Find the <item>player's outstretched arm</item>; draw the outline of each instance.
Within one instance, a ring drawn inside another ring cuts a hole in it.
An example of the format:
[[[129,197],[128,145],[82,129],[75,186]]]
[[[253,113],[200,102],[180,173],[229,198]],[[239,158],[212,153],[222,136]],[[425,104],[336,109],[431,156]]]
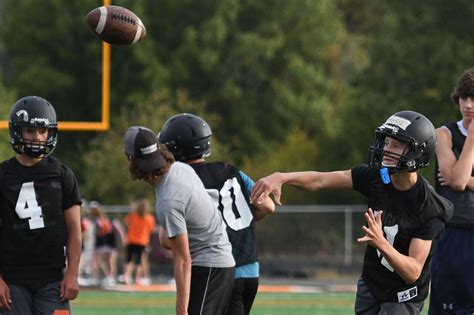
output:
[[[407,284],[414,283],[420,276],[424,265],[429,253],[432,241],[413,238],[410,243],[408,256],[402,254],[395,249],[384,236],[382,229],[382,220],[383,210],[376,213],[375,214],[370,207],[364,215],[368,225],[362,227],[363,231],[366,233],[364,237],[359,238],[357,242],[366,242],[370,245],[378,249],[389,264],[400,276]]]
[[[79,264],[81,253],[81,243],[82,241],[80,223],[80,205],[75,205],[65,211],[64,213],[67,229],[68,238],[67,245],[67,268],[63,279],[61,283],[61,301],[74,300],[77,296],[79,291],[78,276]]]
[[[282,186],[286,184],[306,190],[310,191],[314,191],[322,189],[352,189],[352,181],[351,170],[343,170],[345,171],[321,172],[311,171],[283,173],[277,172],[258,180],[253,189],[250,199],[252,204],[257,204],[262,202],[272,194],[276,204],[281,205],[280,199]]]

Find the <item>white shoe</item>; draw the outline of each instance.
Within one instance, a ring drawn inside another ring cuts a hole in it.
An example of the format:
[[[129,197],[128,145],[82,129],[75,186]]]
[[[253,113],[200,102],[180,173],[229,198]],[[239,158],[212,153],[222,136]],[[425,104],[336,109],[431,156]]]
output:
[[[108,278],[103,279],[101,284],[103,285],[101,286],[112,286],[116,284],[116,280],[115,279],[111,277],[106,277]]]
[[[125,275],[120,275],[118,278],[119,283],[130,285],[134,283],[133,282],[132,278],[128,277],[123,276]]]
[[[151,285],[152,282],[150,278],[139,278],[141,279],[137,279],[137,283],[138,285],[147,286]]]
[[[91,281],[90,281],[91,279],[86,278],[82,277],[78,277],[78,284],[81,286],[89,286],[91,285]]]
[[[91,286],[95,286],[99,285],[99,280],[96,278],[91,278],[89,279],[88,279],[90,287]]]

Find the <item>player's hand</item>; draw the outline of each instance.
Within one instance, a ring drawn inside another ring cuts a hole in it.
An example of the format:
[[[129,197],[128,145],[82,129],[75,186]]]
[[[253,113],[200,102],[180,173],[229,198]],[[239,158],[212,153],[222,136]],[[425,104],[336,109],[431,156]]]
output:
[[[79,286],[77,277],[73,275],[68,274],[68,272],[66,272],[64,277],[60,285],[60,297],[62,302],[70,300],[74,300],[77,296],[79,291]]]
[[[275,173],[268,176],[260,179],[256,182],[252,190],[250,198],[250,203],[260,204],[271,194],[273,195],[276,204],[281,205],[280,196],[281,198],[281,190],[282,182],[280,178],[280,173]]]
[[[12,302],[9,288],[5,281],[4,281],[2,276],[0,276],[0,310],[10,310],[11,308],[11,306],[10,306]]]
[[[438,172],[437,174],[438,180],[441,186],[447,186],[448,184],[445,179],[442,175],[441,172]]]
[[[378,211],[376,215],[370,207],[364,215],[365,219],[367,222],[367,226],[362,226],[362,230],[366,233],[364,237],[358,238],[358,242],[366,242],[370,245],[374,247],[378,248],[379,246],[385,239],[383,235],[382,224],[382,215],[383,211]]]

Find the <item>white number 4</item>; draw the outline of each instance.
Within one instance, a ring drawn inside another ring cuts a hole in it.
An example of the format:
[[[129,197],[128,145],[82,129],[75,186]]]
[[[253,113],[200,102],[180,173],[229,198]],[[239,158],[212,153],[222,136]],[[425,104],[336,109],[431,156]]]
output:
[[[33,182],[26,182],[28,183],[23,183],[20,191],[16,205],[16,212],[21,219],[25,219],[29,218],[29,226],[31,230],[40,228],[44,228],[44,221],[42,215],[42,208],[38,206],[36,195]]]

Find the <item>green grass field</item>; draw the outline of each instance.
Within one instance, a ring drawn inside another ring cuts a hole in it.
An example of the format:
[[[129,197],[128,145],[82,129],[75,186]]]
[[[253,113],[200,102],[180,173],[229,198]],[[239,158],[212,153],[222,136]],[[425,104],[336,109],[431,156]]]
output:
[[[81,291],[79,296],[72,304],[74,315],[159,315],[171,315],[175,314],[174,309],[175,293],[127,293],[95,290]],[[251,315],[312,315],[316,314],[327,315],[342,315],[353,314],[354,293],[258,293]],[[422,314],[427,314],[427,307],[426,305]]]

